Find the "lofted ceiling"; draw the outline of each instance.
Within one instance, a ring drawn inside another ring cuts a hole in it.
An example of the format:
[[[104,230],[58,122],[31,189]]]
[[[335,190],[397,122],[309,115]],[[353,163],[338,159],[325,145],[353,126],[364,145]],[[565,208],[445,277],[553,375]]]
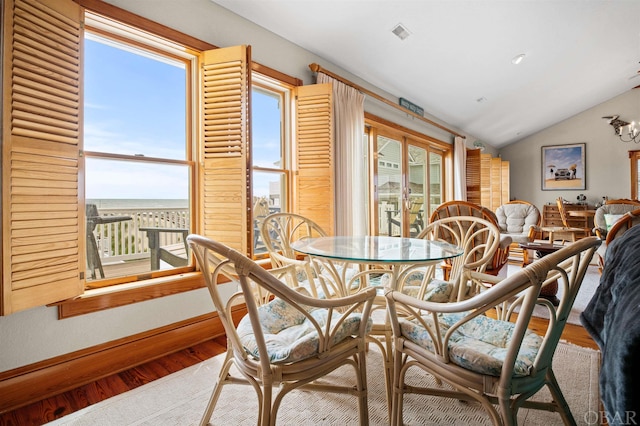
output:
[[[319,56],[373,85],[395,96],[405,98],[423,108],[426,113],[482,141],[499,148],[517,141],[640,85],[640,0],[313,0],[211,0],[216,3]],[[403,41],[392,32],[399,23],[410,33]],[[512,59],[521,54],[525,55],[519,65],[512,64]]]

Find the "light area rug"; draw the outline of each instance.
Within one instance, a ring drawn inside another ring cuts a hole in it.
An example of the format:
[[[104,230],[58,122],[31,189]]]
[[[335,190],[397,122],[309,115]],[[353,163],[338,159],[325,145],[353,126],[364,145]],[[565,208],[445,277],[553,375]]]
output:
[[[567,321],[569,324],[581,325],[579,318],[581,313],[584,311],[594,294],[599,284],[601,275],[598,269],[597,265],[592,264],[588,268],[586,273]],[[533,316],[544,318],[548,318],[548,311],[543,307],[540,306],[535,308]],[[521,269],[520,265],[509,263],[506,268],[506,275],[508,276],[516,272]],[[562,293],[562,289],[558,289],[558,298]]]
[[[213,358],[76,412],[50,423],[57,426],[145,425],[193,425],[198,424],[209,397],[223,359],[220,355]],[[557,379],[578,424],[583,425],[593,421],[599,409],[598,382],[600,355],[598,351],[560,342],[553,363]],[[276,422],[281,425],[358,425],[357,399],[353,396],[296,390],[284,397]],[[408,425],[491,425],[490,419],[478,404],[449,399],[416,395],[406,395],[403,421]],[[215,425],[255,425],[257,421],[257,399],[252,387],[240,385],[226,385],[214,412],[211,423]],[[380,352],[373,345],[367,357],[367,368],[369,392],[369,420],[371,425],[387,425],[387,409]],[[519,425],[524,426],[563,424],[558,413],[520,409],[518,415]],[[353,383],[353,368],[342,367],[333,372],[327,380],[336,383]],[[433,382],[432,377],[417,369],[408,372],[413,383]],[[534,399],[550,398],[546,387]]]

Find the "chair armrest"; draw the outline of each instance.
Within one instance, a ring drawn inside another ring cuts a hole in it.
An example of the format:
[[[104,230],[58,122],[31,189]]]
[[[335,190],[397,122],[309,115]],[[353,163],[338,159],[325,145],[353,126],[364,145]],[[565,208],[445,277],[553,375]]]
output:
[[[504,249],[508,248],[512,243],[513,242],[512,237],[507,235],[501,234],[500,237],[500,241],[499,248]]]
[[[466,277],[472,281],[494,285],[498,283],[505,278],[498,276],[480,272],[470,270],[466,270]]]
[[[397,291],[389,290],[385,292],[386,299],[392,299],[405,305],[411,306],[419,310],[437,313],[458,313],[470,311],[477,311],[482,313],[494,308],[497,305],[511,298],[529,287],[529,281],[522,280],[518,282],[511,280],[508,283],[504,278],[499,284],[491,287],[485,291],[474,296],[474,297],[460,301],[447,303],[433,302],[421,300],[415,298],[401,293]]]
[[[607,235],[607,231],[605,228],[595,227],[592,230],[593,234],[595,235],[602,240],[605,240]]]
[[[181,228],[151,227],[142,227],[138,229],[147,232],[147,234],[149,245],[151,266],[151,270],[156,270],[160,269],[160,260],[161,256],[160,251],[160,233],[182,233],[185,247],[185,253],[188,253],[188,247],[186,239],[189,233],[189,229]]]

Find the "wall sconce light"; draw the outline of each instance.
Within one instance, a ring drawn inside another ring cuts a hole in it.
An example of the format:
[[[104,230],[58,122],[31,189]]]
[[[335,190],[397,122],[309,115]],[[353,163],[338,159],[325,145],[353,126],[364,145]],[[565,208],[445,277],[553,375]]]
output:
[[[634,120],[630,123],[623,120],[620,120],[618,115],[613,116],[607,116],[602,118],[606,119],[609,124],[614,127],[615,134],[619,137],[622,142],[631,142],[640,143],[640,129],[637,123]]]

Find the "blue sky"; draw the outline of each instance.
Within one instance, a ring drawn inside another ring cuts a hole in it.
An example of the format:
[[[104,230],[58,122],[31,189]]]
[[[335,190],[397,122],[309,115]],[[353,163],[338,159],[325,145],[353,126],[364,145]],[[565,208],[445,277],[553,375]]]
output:
[[[179,62],[160,61],[150,55],[143,55],[122,49],[100,42],[93,36],[85,38],[84,147],[85,151],[98,151],[129,155],[181,159],[185,159],[185,67]],[[86,199],[115,198],[185,199],[188,195],[188,176],[186,167],[136,163],[86,158]],[[279,154],[278,150],[280,125],[277,104],[273,98],[253,92],[253,115],[254,159],[263,159],[257,163],[270,167]],[[256,192],[267,190],[268,182],[256,182]]]

